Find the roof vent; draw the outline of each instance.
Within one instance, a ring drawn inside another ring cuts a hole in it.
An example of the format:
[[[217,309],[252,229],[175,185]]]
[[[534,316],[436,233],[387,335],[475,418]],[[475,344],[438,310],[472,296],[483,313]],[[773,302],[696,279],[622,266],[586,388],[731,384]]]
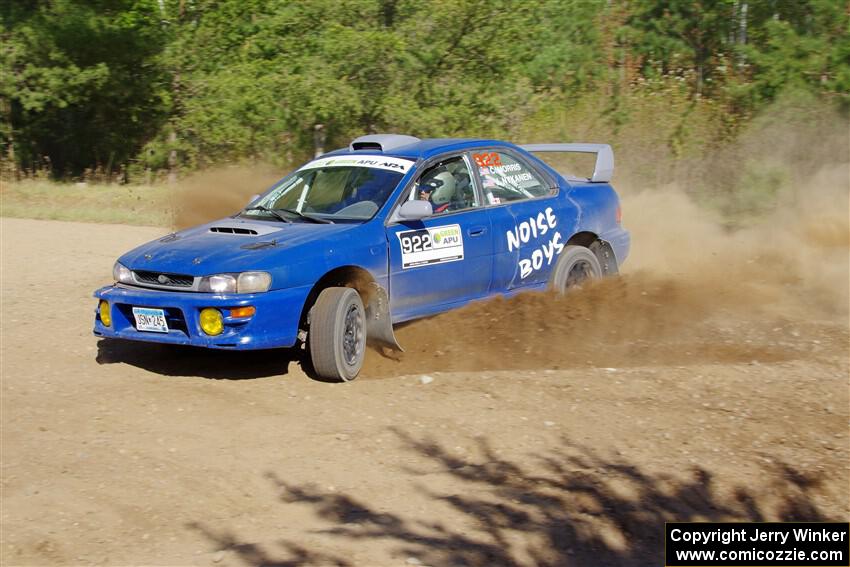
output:
[[[412,136],[393,134],[374,134],[359,137],[351,142],[350,147],[351,151],[364,150],[371,150],[383,152],[389,152],[399,148],[420,142],[420,139]]]

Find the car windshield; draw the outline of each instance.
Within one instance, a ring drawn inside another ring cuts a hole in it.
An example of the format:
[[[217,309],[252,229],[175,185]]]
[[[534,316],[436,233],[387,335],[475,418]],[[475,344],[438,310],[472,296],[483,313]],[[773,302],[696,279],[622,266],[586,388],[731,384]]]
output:
[[[380,156],[345,156],[336,158],[323,158],[309,163],[281,181],[262,197],[243,211],[243,215],[272,219],[287,214],[293,220],[319,219],[330,221],[359,221],[371,219],[386,201],[404,175],[414,163],[409,160]]]

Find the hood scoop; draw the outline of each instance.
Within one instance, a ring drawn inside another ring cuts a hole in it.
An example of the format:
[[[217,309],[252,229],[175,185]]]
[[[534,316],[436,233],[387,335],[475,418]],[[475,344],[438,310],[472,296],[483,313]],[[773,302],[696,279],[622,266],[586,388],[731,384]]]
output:
[[[260,221],[251,222],[247,222],[236,220],[225,220],[216,222],[211,224],[208,229],[210,233],[237,236],[260,236],[278,232],[281,228],[280,224]]]
[[[257,231],[252,229],[240,227],[216,226],[209,228],[210,232],[240,235],[256,235],[259,233]]]

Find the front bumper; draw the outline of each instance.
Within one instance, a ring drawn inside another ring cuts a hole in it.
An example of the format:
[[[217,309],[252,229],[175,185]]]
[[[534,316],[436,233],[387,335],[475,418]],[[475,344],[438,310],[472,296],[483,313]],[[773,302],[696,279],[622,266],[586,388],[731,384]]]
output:
[[[112,321],[109,327],[102,324],[96,308],[93,333],[100,337],[197,346],[209,348],[246,350],[294,346],[297,340],[298,324],[310,287],[292,288],[253,294],[240,294],[218,295],[207,293],[159,291],[115,284],[94,291],[95,298],[109,302]],[[167,333],[138,331],[132,311],[133,306],[164,309],[169,329]],[[210,307],[219,309],[224,314],[224,331],[216,336],[209,336],[202,331],[199,322],[200,310]],[[232,318],[229,309],[251,305],[257,310],[251,318]]]

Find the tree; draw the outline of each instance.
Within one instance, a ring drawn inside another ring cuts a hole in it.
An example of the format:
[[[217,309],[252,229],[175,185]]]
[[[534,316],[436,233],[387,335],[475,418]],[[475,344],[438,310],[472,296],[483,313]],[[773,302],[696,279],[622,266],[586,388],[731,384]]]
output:
[[[0,52],[0,94],[7,112],[3,118],[2,141],[22,169],[48,168],[55,177],[80,175],[87,168],[100,168],[107,173],[136,154],[144,141],[156,132],[167,114],[167,77],[157,59],[167,40],[162,36],[155,0],[56,0],[49,2],[7,3],[3,10],[3,48]]]
[[[730,0],[637,0],[627,21],[628,35],[632,48],[643,58],[642,67],[643,74],[678,75],[691,78],[694,93],[700,95],[714,91],[712,83],[721,68],[729,62],[732,48],[729,39],[734,34],[736,17],[735,10],[737,2]]]

